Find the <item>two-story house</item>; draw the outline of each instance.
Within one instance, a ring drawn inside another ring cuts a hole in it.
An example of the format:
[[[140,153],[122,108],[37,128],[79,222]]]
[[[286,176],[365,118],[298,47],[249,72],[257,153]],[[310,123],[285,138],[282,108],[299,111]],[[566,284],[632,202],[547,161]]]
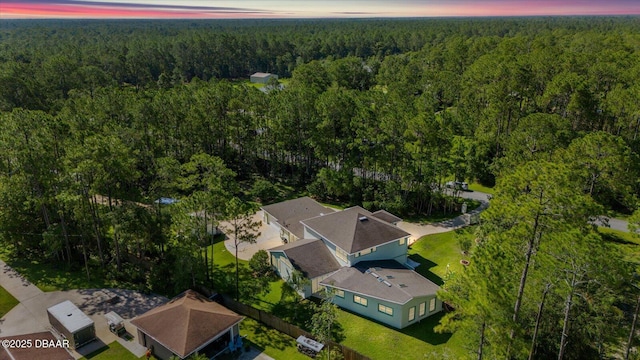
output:
[[[436,297],[437,285],[415,272],[407,257],[409,234],[396,226],[401,219],[383,210],[372,213],[358,206],[339,211],[328,209],[309,198],[305,197],[263,207],[265,221],[280,228],[286,244],[269,250],[271,264],[283,279],[288,280],[295,269],[299,271],[310,281],[302,293],[305,298],[318,293],[326,286],[335,292],[334,303],[341,307],[397,328],[402,328],[442,310],[442,304]]]

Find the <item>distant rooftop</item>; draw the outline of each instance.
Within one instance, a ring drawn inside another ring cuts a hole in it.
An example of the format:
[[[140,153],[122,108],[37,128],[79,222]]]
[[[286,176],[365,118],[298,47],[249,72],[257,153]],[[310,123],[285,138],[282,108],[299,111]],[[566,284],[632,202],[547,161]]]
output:
[[[271,75],[271,73],[257,72],[250,76],[255,77],[266,77]]]
[[[160,198],[154,201],[154,203],[164,205],[168,205],[173,204],[178,202],[179,200],[172,198],[164,197],[160,197]]]

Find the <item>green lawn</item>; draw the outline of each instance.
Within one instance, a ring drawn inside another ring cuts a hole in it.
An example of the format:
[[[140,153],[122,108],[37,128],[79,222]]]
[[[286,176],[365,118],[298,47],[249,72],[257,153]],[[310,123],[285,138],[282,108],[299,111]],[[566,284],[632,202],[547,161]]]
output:
[[[636,264],[636,271],[640,274],[640,239],[634,236],[630,233],[603,227],[599,227],[598,230],[604,239],[612,243],[617,248],[618,248],[623,255],[625,260]]]
[[[207,249],[208,254],[211,254],[211,247],[213,247],[213,257],[214,265],[222,267],[226,267],[232,264],[235,268],[235,255],[227,250],[224,244],[224,236],[220,235],[215,237],[213,245],[210,245]],[[240,265],[244,265],[248,264],[248,261],[242,260],[240,258],[239,263]]]
[[[390,359],[442,359],[448,354],[450,358],[461,359],[467,355],[463,347],[464,339],[454,334],[438,334],[433,331],[442,315],[438,314],[421,321],[402,330],[393,329],[340,309],[338,320],[343,329],[344,339],[341,343],[373,359],[385,360]]]
[[[19,304],[19,301],[15,298],[8,292],[4,289],[5,288],[0,287],[0,318],[1,318],[6,314],[14,307]]]
[[[91,281],[88,280],[84,268],[70,268],[65,265],[48,263],[43,261],[19,259],[17,256],[13,256],[10,249],[6,249],[0,253],[0,258],[15,270],[43,291],[47,292],[52,291],[89,288],[104,288],[115,287],[117,285],[105,279],[102,269],[97,267],[90,267]]]
[[[469,190],[481,192],[494,195],[494,188],[492,187],[487,187],[478,183],[474,182],[473,182],[469,184]]]
[[[438,284],[442,284],[442,279],[446,278],[448,272],[456,272],[464,270],[460,260],[467,257],[462,255],[458,242],[458,237],[474,238],[473,232],[475,227],[469,227],[462,230],[454,231],[426,236],[422,237],[412,244],[409,253],[409,257],[413,260],[423,264],[416,269],[417,272]]]
[[[248,317],[240,324],[240,332],[242,336],[246,336],[245,342],[247,341],[257,348],[275,359],[307,360],[310,359],[297,351],[295,339],[266,326]]]
[[[144,355],[139,358],[135,357],[132,353],[116,341],[102,348],[97,350],[90,354],[85,357],[80,358],[82,359],[103,360],[131,360],[144,359],[145,357]]]

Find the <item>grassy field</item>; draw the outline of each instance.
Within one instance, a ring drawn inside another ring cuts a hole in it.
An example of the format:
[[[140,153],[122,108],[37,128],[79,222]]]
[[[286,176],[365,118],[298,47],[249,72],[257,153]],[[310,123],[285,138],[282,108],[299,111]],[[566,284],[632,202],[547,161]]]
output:
[[[91,281],[88,280],[84,268],[70,268],[64,265],[58,265],[40,261],[19,259],[15,256],[13,256],[10,249],[4,249],[0,254],[1,259],[44,292],[53,291],[83,288],[99,288],[114,287],[114,284],[105,279],[102,269],[97,267],[90,267]]]
[[[297,351],[295,339],[268,327],[250,318],[246,318],[240,325],[241,336],[246,336],[246,340],[259,350],[263,351],[268,355],[276,359],[306,360],[310,359]]]
[[[469,190],[481,192],[494,195],[494,188],[485,186],[475,182],[473,182],[469,184]]]
[[[103,360],[130,360],[145,359],[144,355],[139,358],[135,357],[129,350],[125,348],[119,343],[116,341],[80,359]]]
[[[453,334],[438,334],[433,331],[442,315],[435,315],[401,330],[393,329],[343,310],[339,310],[338,322],[342,325],[344,338],[342,344],[352,348],[373,359],[383,360],[388,359],[438,359],[445,358],[445,354],[452,358],[460,359],[465,357],[466,353],[463,347],[464,339]]]
[[[0,287],[0,318],[1,318],[6,314],[14,307],[19,304],[19,301],[15,298],[8,292],[4,289],[5,288]]]
[[[604,239],[612,243],[618,249],[626,261],[636,264],[636,271],[640,274],[640,239],[627,232],[624,232],[603,227],[599,227],[598,230]]]
[[[473,238],[473,227],[462,230],[454,231],[420,237],[420,239],[411,245],[409,252],[409,257],[413,260],[423,264],[417,268],[416,271],[437,284],[442,284],[442,280],[447,276],[447,272],[455,272],[462,271],[463,267],[460,262],[464,257],[458,244],[458,237]]]

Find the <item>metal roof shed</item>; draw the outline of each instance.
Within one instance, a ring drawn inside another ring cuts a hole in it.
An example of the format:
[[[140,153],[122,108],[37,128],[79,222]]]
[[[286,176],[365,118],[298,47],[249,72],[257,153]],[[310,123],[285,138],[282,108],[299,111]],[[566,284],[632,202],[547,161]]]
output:
[[[95,329],[94,322],[69,300],[68,300],[51,307],[47,309],[49,321],[54,328],[68,340],[72,348],[78,348],[85,344],[95,340]]]

